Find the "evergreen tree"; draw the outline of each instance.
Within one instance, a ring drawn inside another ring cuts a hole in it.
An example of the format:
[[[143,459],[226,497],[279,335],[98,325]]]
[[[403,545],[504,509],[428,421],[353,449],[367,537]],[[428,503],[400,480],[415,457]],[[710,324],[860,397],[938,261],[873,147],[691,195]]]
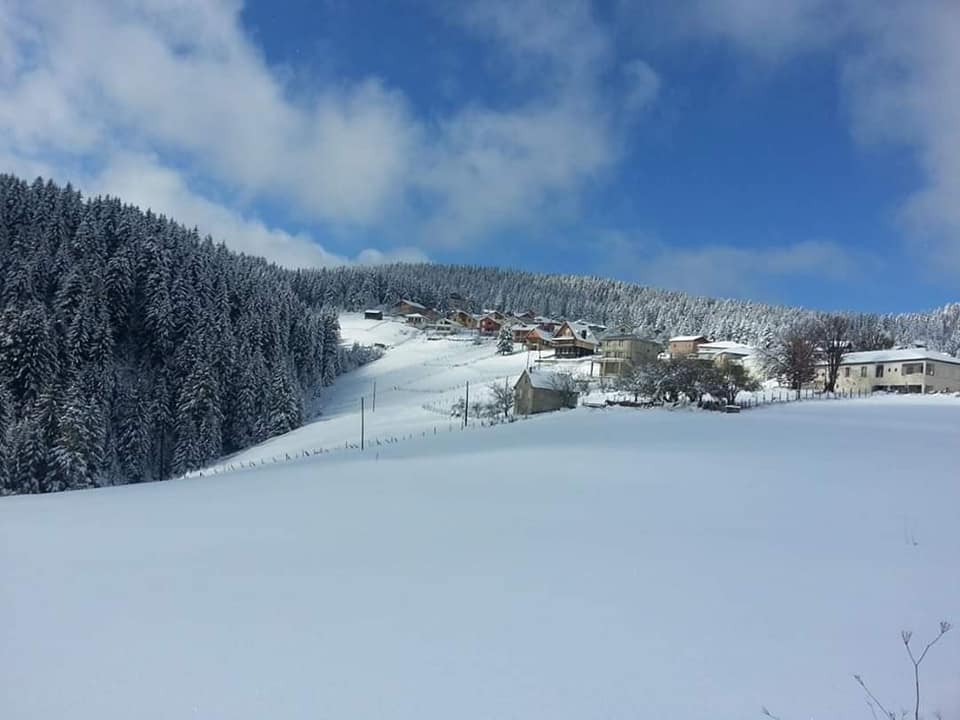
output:
[[[509,327],[504,324],[500,329],[497,340],[497,352],[505,355],[513,353],[514,347],[512,333]]]

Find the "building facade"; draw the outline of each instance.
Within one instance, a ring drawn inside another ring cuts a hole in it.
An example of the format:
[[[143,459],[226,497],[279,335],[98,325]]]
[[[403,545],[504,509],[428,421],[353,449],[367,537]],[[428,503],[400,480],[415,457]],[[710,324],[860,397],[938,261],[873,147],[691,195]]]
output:
[[[687,336],[677,336],[673,337],[668,340],[668,352],[671,358],[680,358],[695,354],[697,353],[700,346],[709,342],[705,336],[701,335],[689,335]]]
[[[557,358],[577,358],[595,354],[599,346],[599,343],[592,331],[586,326],[564,321],[553,335],[552,344]]]
[[[618,332],[602,336],[600,347],[601,351],[600,368],[600,376],[623,376],[629,374],[637,367],[643,364],[656,361],[663,349],[661,344],[653,340],[630,333]]]
[[[922,348],[904,348],[900,349],[847,353],[842,358],[835,389],[839,392],[860,392],[889,391],[911,393],[960,392],[960,358]],[[816,372],[816,382],[821,388],[825,384],[827,373],[826,363],[819,363]]]
[[[567,407],[575,407],[578,399],[578,392],[564,387],[571,382],[569,378],[544,370],[527,369],[521,375],[514,387],[514,411],[516,415],[527,415],[553,411]]]

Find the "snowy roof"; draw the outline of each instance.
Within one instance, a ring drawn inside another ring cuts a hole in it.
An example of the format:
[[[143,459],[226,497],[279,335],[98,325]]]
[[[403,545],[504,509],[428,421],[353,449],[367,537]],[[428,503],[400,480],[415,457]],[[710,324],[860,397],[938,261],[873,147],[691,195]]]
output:
[[[683,335],[669,338],[669,342],[689,342],[704,339],[702,340],[706,340],[706,337],[702,335]]]
[[[410,313],[404,316],[407,318],[425,318],[425,316],[419,313]]]
[[[403,299],[395,304],[400,305],[405,304],[415,308],[426,309],[426,307],[419,303],[405,299]]]
[[[553,339],[554,334],[549,331],[544,330],[538,327],[534,327],[529,334],[535,334],[542,339],[549,340]]]
[[[923,348],[904,348],[898,349],[871,351],[849,353],[843,354],[841,365],[924,360],[928,360],[960,365],[960,358],[955,357],[944,353]]]
[[[559,373],[534,369],[528,369],[525,372],[529,378],[532,386],[537,389],[554,390],[558,389],[558,380],[561,378]]]
[[[528,324],[520,323],[522,324],[517,324],[511,327],[515,331],[532,331],[538,328],[537,326]]]
[[[579,322],[572,322],[566,321],[562,324],[568,325],[572,329],[578,340],[592,344],[600,344],[590,326]]]
[[[705,343],[698,346],[698,353],[705,355],[712,355],[729,354],[746,356],[754,354],[756,350],[754,347],[732,341],[716,341],[718,342]]]
[[[620,330],[616,331],[610,331],[602,335],[600,339],[602,341],[615,340],[633,340],[651,343],[659,345],[660,343],[654,339],[643,336],[636,333]]]

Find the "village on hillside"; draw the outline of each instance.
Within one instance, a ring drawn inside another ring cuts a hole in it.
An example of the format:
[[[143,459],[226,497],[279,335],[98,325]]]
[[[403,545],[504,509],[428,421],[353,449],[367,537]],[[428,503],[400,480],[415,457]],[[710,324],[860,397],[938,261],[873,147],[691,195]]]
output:
[[[672,374],[674,387],[684,388],[683,370],[702,377],[686,378],[687,387],[699,386],[694,392],[699,405],[736,412],[739,393],[780,384],[769,358],[759,348],[730,339],[710,338],[701,334],[679,335],[660,340],[637,334],[629,326],[611,327],[591,320],[548,317],[531,310],[505,311],[494,309],[472,312],[460,308],[444,311],[404,298],[392,304],[364,311],[366,320],[392,320],[422,331],[427,339],[460,338],[496,342],[498,351],[506,355],[521,350],[528,354],[526,367],[514,385],[511,399],[516,415],[527,415],[574,406],[598,389],[604,404],[647,405],[662,403],[664,393],[669,400],[671,384],[664,378]],[[960,393],[960,359],[919,345],[854,352],[838,340],[829,348],[814,348],[807,375],[790,377],[787,387],[799,392],[832,393],[847,396],[884,392],[911,393]],[[609,391],[620,391],[621,398],[611,401]]]

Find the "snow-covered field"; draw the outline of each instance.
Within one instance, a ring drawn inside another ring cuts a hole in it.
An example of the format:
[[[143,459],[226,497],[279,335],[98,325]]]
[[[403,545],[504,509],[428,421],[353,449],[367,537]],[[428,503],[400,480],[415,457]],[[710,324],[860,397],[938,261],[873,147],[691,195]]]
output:
[[[773,406],[736,415],[681,411],[584,408],[475,432],[452,432],[360,452],[330,454],[236,473],[57,495],[0,498],[0,718],[108,719],[400,718],[405,719],[759,718],[762,704],[782,718],[871,718],[853,674],[859,673],[883,702],[896,711],[912,703],[911,669],[899,640],[900,629],[914,629],[917,643],[934,635],[939,619],[960,621],[960,471],[960,399],[888,397]],[[466,345],[476,362],[438,361],[425,342],[398,334],[387,357],[344,379],[327,401],[347,403],[376,376],[380,422],[416,421],[423,401],[409,389],[453,386],[468,374],[478,383],[517,371],[518,357],[494,358],[491,350]],[[960,628],[949,633],[923,664],[925,716],[960,717]],[[333,409],[328,418],[291,436],[348,423]]]
[[[299,456],[305,451],[333,450],[360,443],[360,398],[365,397],[365,437],[371,444],[408,436],[448,432],[458,424],[448,411],[458,399],[464,397],[466,382],[470,383],[471,402],[487,399],[490,382],[513,384],[528,363],[536,365],[537,353],[518,352],[509,356],[497,355],[495,338],[487,338],[480,344],[473,344],[474,334],[453,338],[430,338],[422,332],[395,321],[366,321],[360,314],[349,313],[341,316],[342,335],[345,342],[358,342],[365,345],[383,344],[388,348],[384,357],[339,378],[321,397],[322,415],[297,430],[236,454],[217,464],[214,469]],[[587,361],[563,361],[550,367],[589,374],[591,364]]]

